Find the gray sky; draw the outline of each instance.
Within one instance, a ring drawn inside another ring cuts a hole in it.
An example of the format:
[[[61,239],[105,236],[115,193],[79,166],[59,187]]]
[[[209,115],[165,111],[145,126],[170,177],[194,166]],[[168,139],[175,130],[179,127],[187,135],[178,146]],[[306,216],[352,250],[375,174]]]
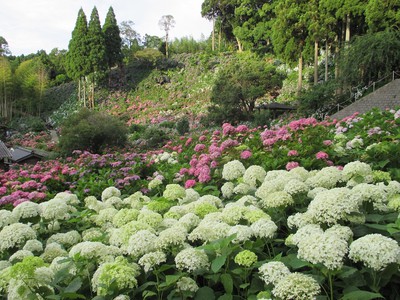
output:
[[[82,7],[89,22],[91,11],[95,5],[98,9],[100,20],[103,26],[109,6],[113,7],[118,23],[130,20],[136,24],[132,27],[142,36],[148,34],[162,37],[166,33],[158,27],[158,22],[163,15],[172,15],[176,22],[175,27],[170,30],[170,39],[191,36],[198,41],[203,34],[207,39],[212,29],[212,23],[201,17],[201,5],[204,0],[0,0],[0,35],[6,39],[13,55],[27,54],[34,53],[42,49],[49,53],[53,48],[66,49],[76,22],[78,11]]]

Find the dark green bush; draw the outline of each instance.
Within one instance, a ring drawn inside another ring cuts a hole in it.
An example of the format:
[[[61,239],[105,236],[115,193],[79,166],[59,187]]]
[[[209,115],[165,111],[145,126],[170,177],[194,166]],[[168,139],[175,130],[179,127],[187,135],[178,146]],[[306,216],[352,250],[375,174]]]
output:
[[[13,129],[18,131],[22,133],[31,132],[40,132],[46,130],[46,126],[44,121],[39,117],[33,116],[29,116],[21,118],[15,119],[10,123],[10,127]]]
[[[114,117],[100,112],[93,111],[86,109],[82,109],[65,120],[61,128],[61,136],[59,142],[60,151],[64,154],[69,154],[75,150],[87,150],[94,153],[99,153],[108,147],[119,146],[125,145],[128,131],[124,124]]]
[[[180,135],[184,135],[184,134],[189,132],[190,130],[190,126],[188,118],[185,117],[181,119],[176,123],[176,129]]]
[[[146,141],[146,146],[149,148],[156,148],[164,145],[165,143],[169,138],[168,134],[162,129],[158,127],[152,126],[147,128],[143,134],[143,139],[147,140]]]

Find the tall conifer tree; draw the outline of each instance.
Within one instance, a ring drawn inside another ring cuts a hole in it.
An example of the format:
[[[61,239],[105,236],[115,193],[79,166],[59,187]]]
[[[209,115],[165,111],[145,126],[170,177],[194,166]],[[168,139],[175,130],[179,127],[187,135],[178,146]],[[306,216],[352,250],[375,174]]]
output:
[[[106,67],[106,51],[105,40],[103,32],[101,26],[97,9],[95,6],[92,11],[91,16],[88,27],[88,39],[89,55],[90,69],[90,73],[96,73],[104,71]]]
[[[84,86],[84,78],[89,72],[88,50],[87,39],[88,30],[87,25],[87,19],[85,14],[82,8],[81,8],[78,13],[77,21],[70,40],[66,57],[66,68],[68,76],[75,80],[79,80],[78,89],[78,100],[80,101],[82,98],[82,93],[84,102],[85,100],[85,93],[83,88]]]
[[[122,52],[121,48],[122,44],[122,40],[120,36],[120,32],[119,27],[117,23],[113,8],[110,7],[107,14],[103,28],[103,34],[104,32],[106,50],[108,67],[111,68],[122,63]]]
[[[89,66],[87,58],[88,51],[87,38],[88,30],[87,25],[87,21],[86,16],[82,8],[78,11],[78,15],[75,27],[72,33],[71,39],[69,43],[67,57],[67,72],[69,76],[73,79],[79,79],[84,76],[88,74],[89,70]]]

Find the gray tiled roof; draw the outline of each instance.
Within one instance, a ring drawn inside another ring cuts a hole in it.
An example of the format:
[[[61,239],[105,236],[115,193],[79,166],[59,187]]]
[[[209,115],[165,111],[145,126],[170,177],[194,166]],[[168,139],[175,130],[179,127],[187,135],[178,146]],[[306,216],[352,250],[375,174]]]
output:
[[[10,151],[2,141],[0,141],[0,159],[7,158],[11,158],[12,156],[11,152]]]

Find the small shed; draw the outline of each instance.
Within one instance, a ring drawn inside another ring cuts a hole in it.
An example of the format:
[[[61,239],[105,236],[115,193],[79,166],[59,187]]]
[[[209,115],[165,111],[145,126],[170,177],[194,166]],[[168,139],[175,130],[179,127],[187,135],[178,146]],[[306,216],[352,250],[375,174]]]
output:
[[[10,151],[12,156],[11,159],[11,163],[25,164],[35,164],[39,161],[47,157],[48,153],[47,152],[36,149],[30,149],[19,146],[16,146],[10,149]]]
[[[293,111],[297,110],[297,108],[293,106],[288,105],[281,103],[276,102],[273,102],[269,103],[262,103],[258,105],[255,107],[258,111],[259,113],[262,109],[265,110],[269,110],[274,118],[275,118],[282,114],[286,112]]]
[[[4,143],[0,140],[0,169],[7,170],[11,159],[12,159],[12,154],[11,152]]]

